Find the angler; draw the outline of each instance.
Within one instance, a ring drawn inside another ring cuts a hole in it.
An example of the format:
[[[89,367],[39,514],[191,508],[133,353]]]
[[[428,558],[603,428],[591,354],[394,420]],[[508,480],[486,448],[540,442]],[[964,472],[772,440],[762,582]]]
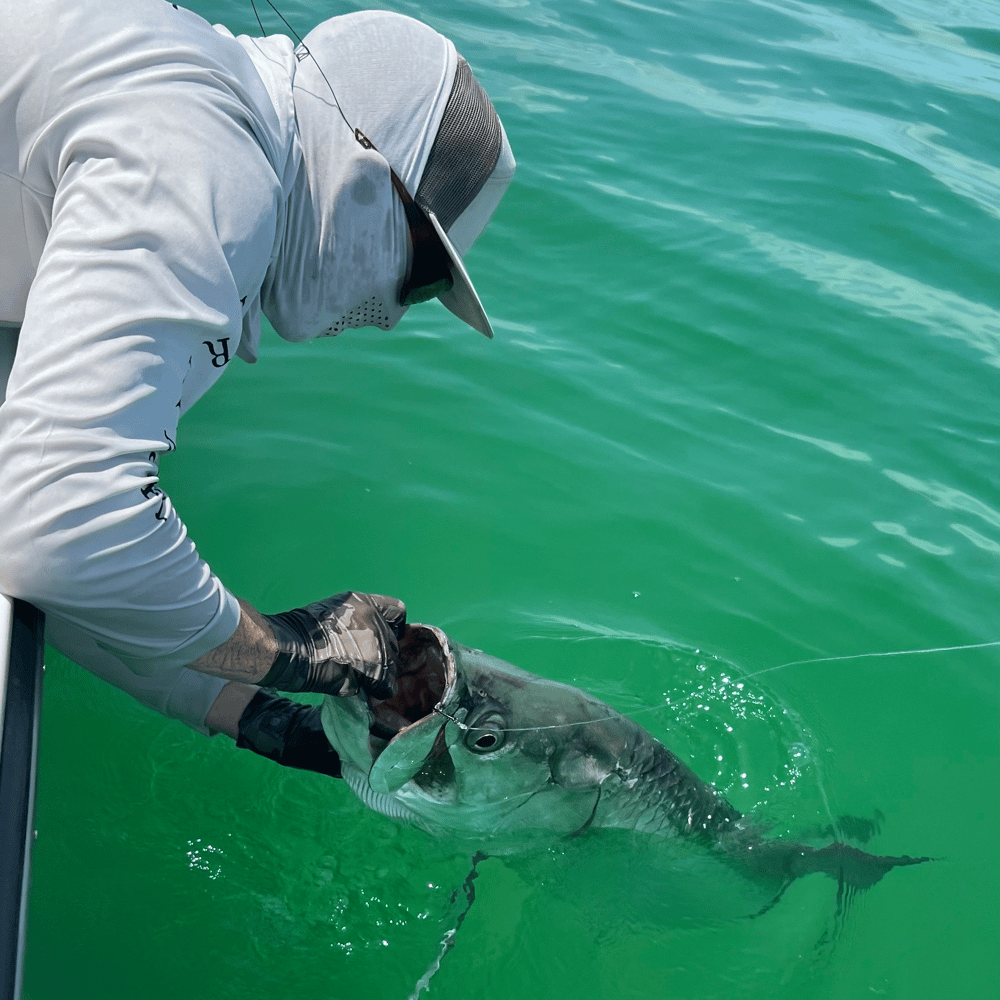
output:
[[[240,38],[165,0],[136,0],[126,6],[101,0],[26,0],[0,9],[0,488],[0,592],[30,602],[45,612],[48,641],[77,663],[156,710],[203,732],[221,731],[280,763],[337,774],[337,764],[319,730],[318,714],[256,688],[343,694],[390,691],[406,608],[394,598],[348,591],[280,615],[263,615],[232,593],[204,561],[159,481],[158,458],[183,443],[178,420],[235,362],[256,363],[262,315],[286,341],[304,341],[366,326],[392,329],[412,305],[436,297],[461,320],[488,338],[493,330],[461,260],[487,224],[513,176],[514,160],[496,110],[451,41],[417,20],[378,10],[325,20],[298,43],[282,35]],[[336,351],[330,351],[330,382],[337,383]]]

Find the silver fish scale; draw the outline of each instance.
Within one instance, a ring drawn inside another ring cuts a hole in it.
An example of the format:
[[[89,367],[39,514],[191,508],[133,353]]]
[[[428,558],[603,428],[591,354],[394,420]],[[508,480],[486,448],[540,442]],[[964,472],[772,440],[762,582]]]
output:
[[[636,827],[652,832],[651,824],[640,821],[651,808],[658,813],[661,821],[654,826],[659,830],[668,825],[678,832],[713,840],[741,818],[741,814],[730,803],[661,744],[646,737],[646,741],[637,740],[635,744],[644,750],[630,768],[617,771],[624,784],[617,797],[619,810],[629,802],[636,816]],[[631,721],[622,717],[622,723]]]

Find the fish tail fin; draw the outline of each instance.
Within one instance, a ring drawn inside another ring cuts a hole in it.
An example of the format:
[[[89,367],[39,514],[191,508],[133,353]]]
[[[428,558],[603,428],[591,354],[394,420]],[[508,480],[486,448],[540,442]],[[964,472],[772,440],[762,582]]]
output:
[[[818,849],[796,845],[796,850],[789,858],[789,873],[795,878],[814,872],[822,872],[838,881],[842,892],[845,887],[854,891],[867,889],[875,885],[893,868],[925,863],[936,859],[930,857],[892,856],[881,856],[873,855],[847,844],[837,842]]]

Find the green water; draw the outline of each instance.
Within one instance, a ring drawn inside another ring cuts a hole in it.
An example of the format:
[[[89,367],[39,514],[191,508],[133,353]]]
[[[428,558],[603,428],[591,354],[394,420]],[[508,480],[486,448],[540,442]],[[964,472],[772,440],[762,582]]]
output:
[[[533,874],[495,858],[481,865],[476,902],[430,987],[431,998],[587,997],[992,998],[1000,988],[1000,746],[1000,651],[997,647],[769,668],[800,660],[1000,641],[1000,486],[997,100],[1000,96],[1000,5],[972,0],[485,2],[397,4],[451,35],[495,99],[520,165],[515,184],[469,262],[498,334],[492,343],[461,328],[437,303],[415,308],[394,332],[354,331],[332,341],[291,346],[270,335],[255,368],[238,363],[182,423],[179,450],[164,465],[165,484],[206,558],[235,591],[273,612],[351,587],[405,598],[412,616],[537,673],[586,688],[638,718],[735,802],[794,832],[841,814],[886,817],[872,851],[937,856],[935,864],[897,871],[857,900],[833,943],[836,884],[819,876],[800,881],[759,920],[688,925],[656,920],[639,865],[609,893],[568,876],[560,844]],[[287,771],[166,722],[51,653],[48,657],[25,995],[29,998],[407,998],[456,917],[448,898],[468,872],[469,857],[365,810],[341,783]],[[250,31],[254,17],[244,3],[192,5],[207,17]],[[283,10],[300,29],[348,7],[286,0]]]

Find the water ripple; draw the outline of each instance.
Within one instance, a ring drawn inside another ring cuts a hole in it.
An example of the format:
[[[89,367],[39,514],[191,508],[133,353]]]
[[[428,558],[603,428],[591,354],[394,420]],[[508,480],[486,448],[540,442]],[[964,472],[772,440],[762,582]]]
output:
[[[942,29],[935,21],[940,6],[884,2],[879,5],[894,14],[907,33],[882,31],[870,23],[831,8],[789,0],[753,0],[755,5],[779,12],[816,30],[819,36],[805,41],[800,40],[771,43],[777,47],[795,49],[828,58],[839,63],[850,63],[893,75],[904,82],[927,84],[962,93],[1000,99],[1000,57],[969,47],[961,37]],[[1000,24],[994,17],[993,28]]]
[[[957,510],[974,515],[994,527],[1000,528],[1000,513],[989,505],[962,491],[938,482],[928,482],[896,470],[884,469],[882,474],[905,488],[921,495],[934,505],[946,510]]]
[[[754,247],[774,262],[816,284],[825,292],[880,314],[919,325],[932,335],[958,340],[981,353],[988,364],[1000,368],[1000,312],[982,303],[969,300],[951,291],[926,284],[870,261],[823,249],[760,230],[748,224],[723,219],[687,205],[647,198],[612,185],[591,181],[591,186],[607,195],[644,202],[664,210],[697,217],[721,229],[741,235]]]

